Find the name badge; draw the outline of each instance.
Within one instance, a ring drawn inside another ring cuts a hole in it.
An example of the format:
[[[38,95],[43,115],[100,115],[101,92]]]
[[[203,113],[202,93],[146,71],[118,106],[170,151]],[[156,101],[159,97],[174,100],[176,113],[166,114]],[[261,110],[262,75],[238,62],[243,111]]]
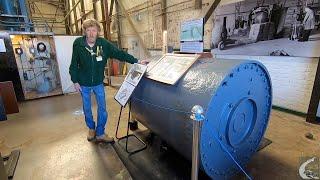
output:
[[[96,59],[98,61],[102,61],[102,56],[97,56]]]

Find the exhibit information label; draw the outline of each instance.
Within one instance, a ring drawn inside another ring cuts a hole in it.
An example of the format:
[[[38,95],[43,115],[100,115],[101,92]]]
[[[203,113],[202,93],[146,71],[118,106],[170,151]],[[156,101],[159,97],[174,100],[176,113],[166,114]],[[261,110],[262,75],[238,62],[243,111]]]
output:
[[[180,52],[193,53],[202,53],[203,51],[203,42],[193,41],[194,42],[187,41],[185,42],[180,42]]]
[[[154,65],[147,71],[146,77],[157,81],[172,85],[176,83],[185,73],[198,58],[200,56],[196,54],[166,54]]]
[[[134,64],[127,75],[124,81],[114,98],[121,106],[125,106],[129,100],[134,90],[140,81],[147,69],[147,67],[146,65],[138,64]]]

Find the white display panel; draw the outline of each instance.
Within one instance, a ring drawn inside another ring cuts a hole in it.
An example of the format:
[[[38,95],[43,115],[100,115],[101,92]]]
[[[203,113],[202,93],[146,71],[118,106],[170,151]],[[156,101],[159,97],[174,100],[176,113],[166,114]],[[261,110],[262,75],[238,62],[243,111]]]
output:
[[[193,53],[202,53],[203,51],[203,47],[204,49],[203,44],[204,46],[203,42],[196,42],[198,41],[191,42],[187,41],[185,42],[181,42],[180,45],[180,52]]]
[[[183,22],[182,22],[181,26],[180,37],[180,41],[203,41],[203,36],[204,28],[203,18],[199,19],[191,20]]]
[[[142,77],[145,72],[147,68],[147,66],[138,64],[134,64],[130,70],[128,74],[125,79],[125,81],[126,81],[135,86],[137,86]]]
[[[125,106],[129,100],[135,88],[138,84],[143,76],[147,69],[147,67],[146,65],[138,64],[134,64],[127,75],[123,83],[114,98],[121,106]]]
[[[146,74],[148,78],[161,82],[172,85],[176,83],[199,57],[199,55],[193,54],[166,54],[156,63],[152,66],[148,67],[147,74]]]
[[[203,51],[203,41],[204,29],[203,18],[199,19],[198,19],[186,21],[181,23],[180,38],[180,52],[193,53],[202,53]]]
[[[72,54],[72,49],[74,40],[81,36],[54,36],[54,40],[56,48],[57,59],[60,73],[60,77],[62,85],[62,90],[64,94],[69,93],[76,92],[76,91],[71,80],[71,78],[69,72],[69,67],[71,62]]]
[[[124,81],[119,90],[115,96],[115,100],[122,106],[125,106],[129,99],[135,88],[136,87],[126,81]]]

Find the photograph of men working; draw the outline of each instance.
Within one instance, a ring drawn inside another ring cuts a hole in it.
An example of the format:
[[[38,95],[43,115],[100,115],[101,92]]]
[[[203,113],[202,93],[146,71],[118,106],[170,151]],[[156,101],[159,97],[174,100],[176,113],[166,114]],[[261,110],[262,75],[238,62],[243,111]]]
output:
[[[108,143],[113,142],[113,138],[105,133],[105,127],[107,122],[108,116],[106,105],[105,90],[103,83],[105,66],[109,58],[113,58],[133,64],[139,62],[136,58],[119,49],[103,38],[99,37],[99,33],[101,29],[99,22],[93,19],[86,19],[82,25],[84,36],[78,38],[74,41],[73,46],[72,58],[69,70],[70,76],[76,90],[81,93],[85,121],[88,128],[88,133],[87,140],[90,141],[96,140],[96,142],[103,142]],[[94,121],[92,111],[91,94],[94,93],[97,104],[97,122]],[[140,63],[146,64],[145,60]]]
[[[256,1],[244,0],[244,1],[227,4],[223,6],[218,6],[212,26],[211,43],[212,53],[219,55],[242,55],[265,56],[282,56],[305,57],[320,57],[320,51],[314,50],[320,48],[320,3],[309,1],[282,0],[276,1],[268,0],[258,4]]]
[[[304,30],[302,36],[302,38],[298,40],[301,41],[308,41],[312,30],[315,28],[315,18],[314,11],[307,6],[305,6],[304,11],[305,11],[305,15],[303,20],[303,24]]]

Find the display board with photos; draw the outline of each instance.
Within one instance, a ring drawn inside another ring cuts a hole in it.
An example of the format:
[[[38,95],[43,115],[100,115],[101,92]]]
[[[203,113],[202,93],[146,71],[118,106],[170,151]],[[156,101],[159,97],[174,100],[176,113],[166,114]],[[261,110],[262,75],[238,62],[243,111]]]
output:
[[[201,19],[196,19],[185,21],[181,23],[180,38],[180,52],[193,53],[199,53],[203,52],[203,41],[204,29],[204,25],[203,18],[199,18]]]
[[[125,106],[129,100],[134,90],[140,81],[147,69],[147,67],[146,65],[138,64],[134,64],[130,70],[120,88],[114,98],[121,106]]]

